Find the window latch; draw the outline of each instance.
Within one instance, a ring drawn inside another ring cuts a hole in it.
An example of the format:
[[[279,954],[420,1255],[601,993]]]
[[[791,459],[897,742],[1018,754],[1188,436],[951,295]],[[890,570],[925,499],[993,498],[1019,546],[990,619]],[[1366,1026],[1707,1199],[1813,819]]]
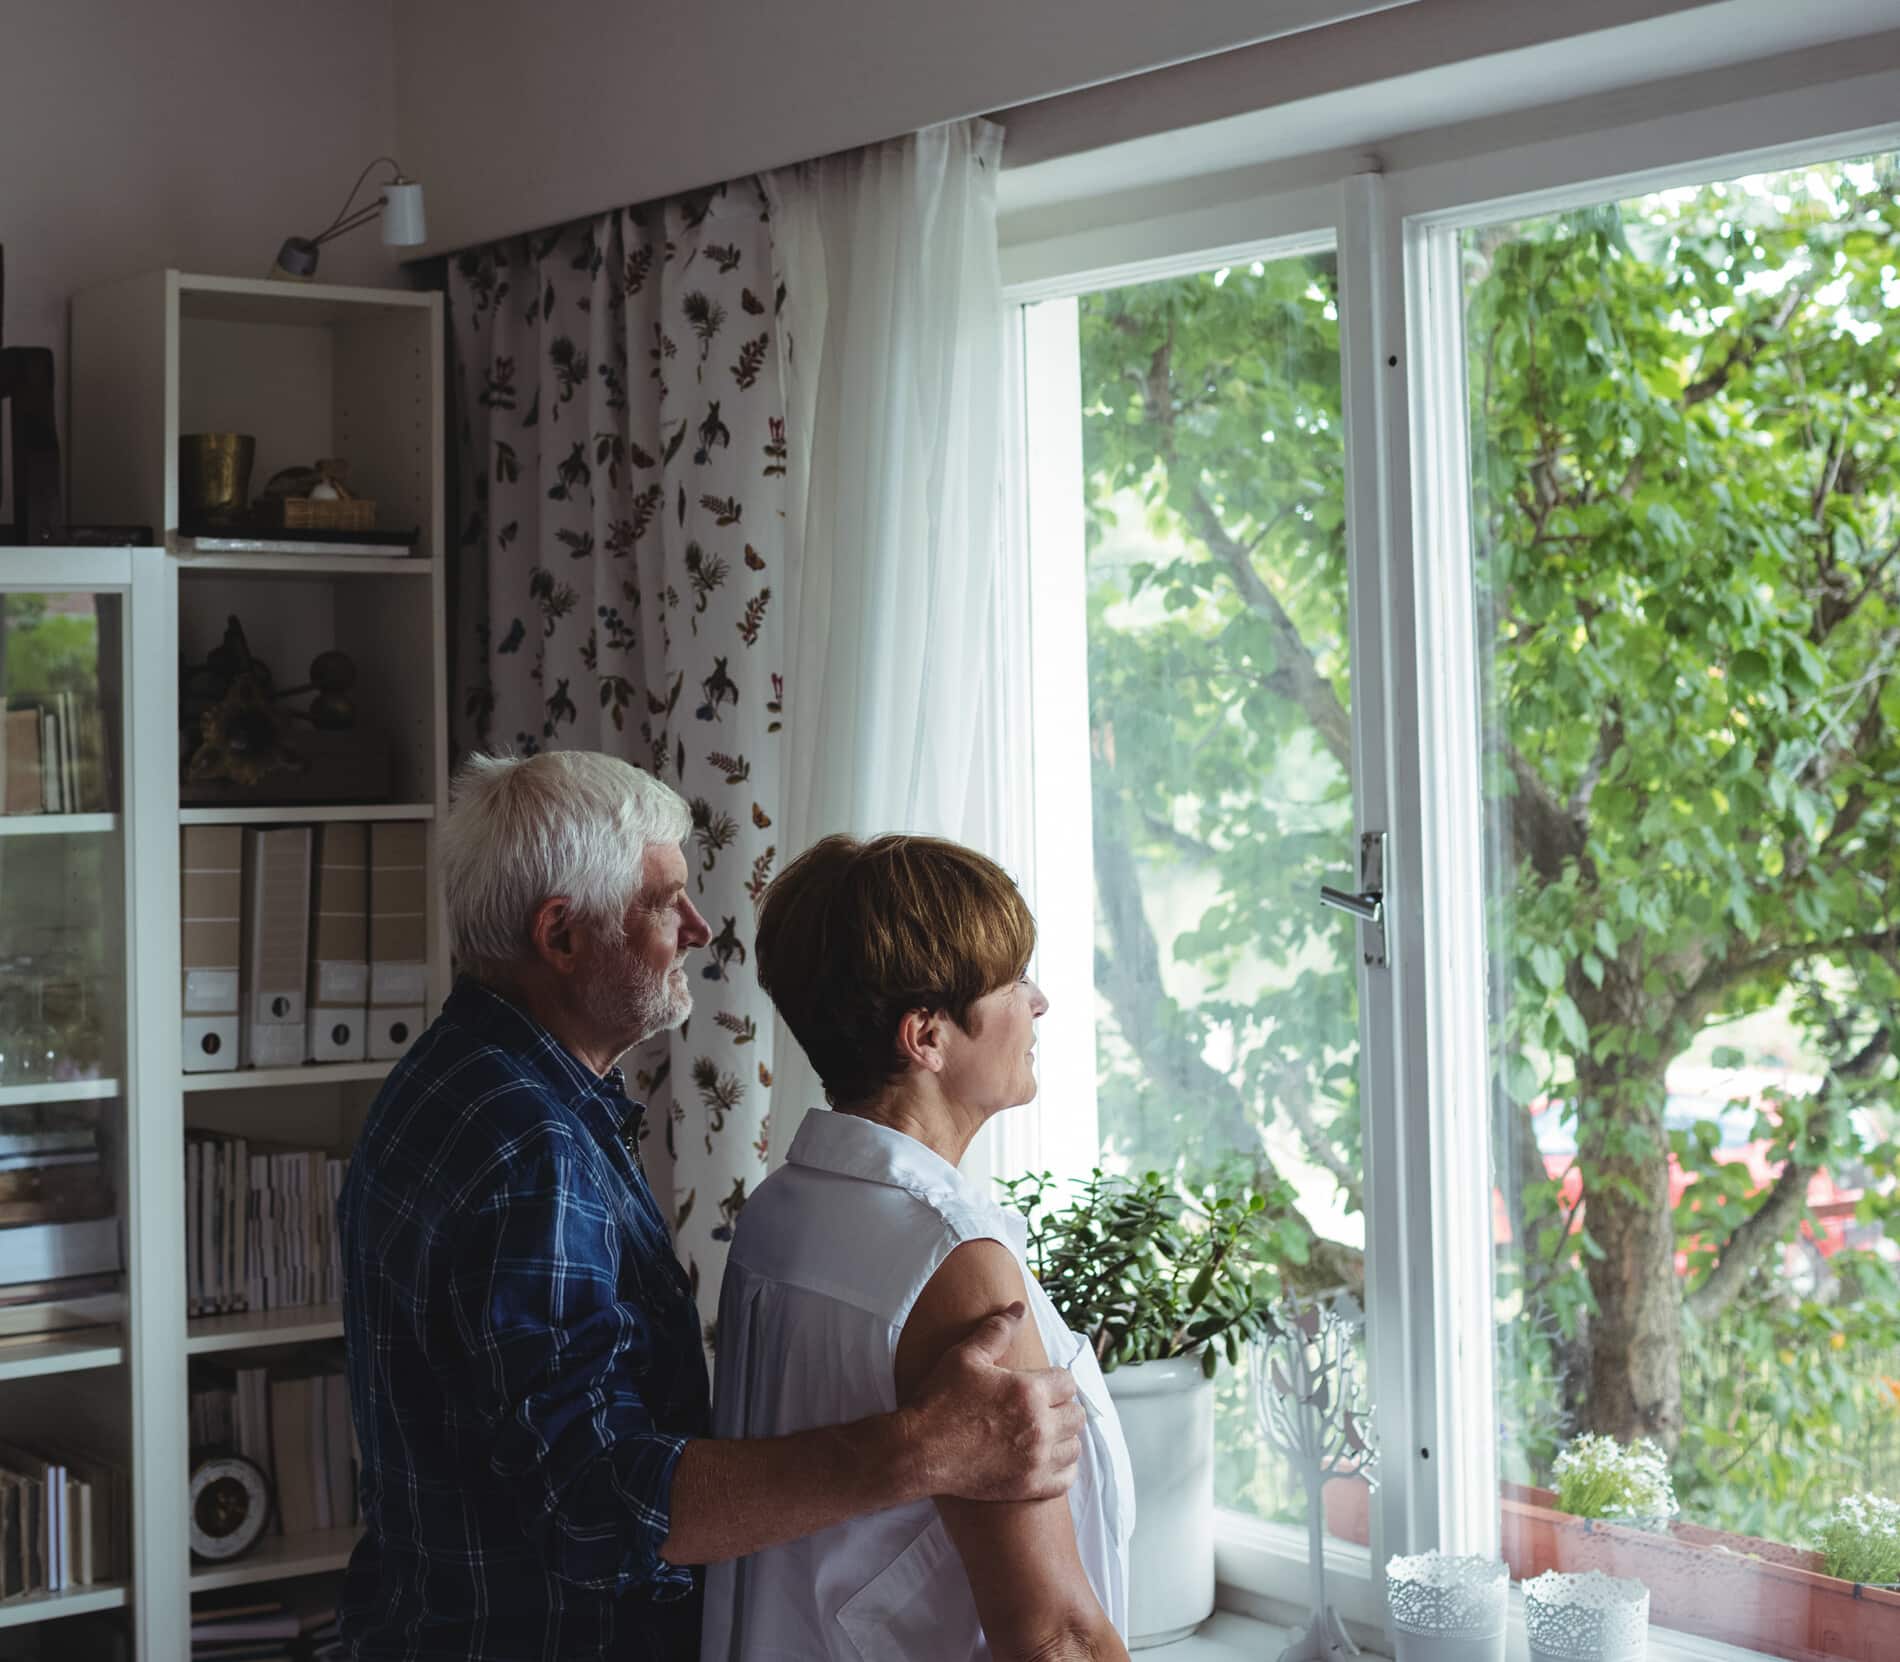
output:
[[[1355,893],[1324,885],[1319,892],[1321,903],[1347,913],[1359,921],[1364,928],[1364,961],[1370,967],[1385,967],[1387,960],[1384,924],[1384,878],[1386,832],[1367,832],[1360,837],[1360,891]]]

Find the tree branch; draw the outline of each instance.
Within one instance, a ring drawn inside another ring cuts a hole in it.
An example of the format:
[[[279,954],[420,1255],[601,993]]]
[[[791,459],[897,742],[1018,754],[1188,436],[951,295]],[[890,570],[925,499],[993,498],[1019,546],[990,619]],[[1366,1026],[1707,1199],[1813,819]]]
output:
[[[1730,1233],[1706,1279],[1684,1299],[1685,1310],[1705,1323],[1720,1316],[1741,1292],[1754,1268],[1790,1231],[1804,1206],[1808,1185],[1819,1166],[1790,1157],[1783,1167],[1762,1203]],[[1833,1069],[1815,1096],[1823,1100],[1836,1083],[1868,1077],[1891,1051],[1892,1034],[1883,1026],[1854,1057]]]
[[[1121,1035],[1135,1053],[1152,1084],[1182,1106],[1197,1110],[1213,1139],[1249,1157],[1263,1186],[1280,1177],[1233,1081],[1206,1062],[1195,1039],[1179,1020],[1180,1011],[1162,990],[1159,945],[1145,914],[1134,855],[1115,823],[1122,808],[1111,789],[1098,790],[1094,828],[1095,881],[1112,950],[1096,954],[1096,983],[1110,1003]],[[1296,1207],[1292,1217],[1313,1240],[1311,1258],[1299,1290],[1311,1292],[1344,1286],[1364,1297],[1364,1252],[1323,1238]]]
[[[1248,608],[1267,621],[1274,635],[1278,662],[1265,679],[1272,689],[1301,709],[1326,747],[1344,769],[1351,766],[1351,718],[1329,681],[1320,673],[1296,625],[1252,563],[1248,549],[1228,532],[1217,511],[1197,483],[1189,496],[1189,518],[1196,535],[1227,568]]]

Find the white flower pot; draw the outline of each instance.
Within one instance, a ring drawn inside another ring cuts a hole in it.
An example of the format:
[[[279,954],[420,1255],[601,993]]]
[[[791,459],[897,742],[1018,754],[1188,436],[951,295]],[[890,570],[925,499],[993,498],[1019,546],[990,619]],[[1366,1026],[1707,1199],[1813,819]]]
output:
[[[1408,1557],[1394,1557],[1387,1565],[1387,1597],[1392,1620],[1396,1662],[1504,1662],[1509,1566],[1498,1560],[1430,1552]]]
[[[1214,1386],[1195,1357],[1125,1365],[1105,1375],[1129,1452],[1136,1490],[1136,1526],[1130,1549],[1129,1648],[1140,1649],[1172,1642],[1188,1635],[1212,1614],[1214,1600],[1213,1431]]]
[[[1531,1662],[1642,1662],[1646,1656],[1649,1591],[1639,1580],[1612,1577],[1595,1570],[1580,1575],[1549,1571],[1523,1583],[1525,1620]]]

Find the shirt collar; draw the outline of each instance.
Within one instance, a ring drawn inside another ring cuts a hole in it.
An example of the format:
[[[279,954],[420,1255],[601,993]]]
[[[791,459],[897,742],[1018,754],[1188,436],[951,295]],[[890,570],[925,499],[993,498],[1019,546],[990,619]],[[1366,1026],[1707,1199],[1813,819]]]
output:
[[[592,1107],[606,1112],[616,1132],[639,1121],[645,1107],[626,1098],[624,1073],[617,1064],[604,1076],[598,1075],[567,1050],[553,1034],[502,993],[467,976],[458,979],[442,1013],[481,1040],[514,1054],[539,1074],[560,1099],[573,1108]]]
[[[903,1189],[931,1202],[952,1199],[987,1209],[998,1209],[995,1201],[984,1194],[938,1153],[908,1134],[860,1116],[814,1107],[807,1113],[787,1153],[787,1162]]]

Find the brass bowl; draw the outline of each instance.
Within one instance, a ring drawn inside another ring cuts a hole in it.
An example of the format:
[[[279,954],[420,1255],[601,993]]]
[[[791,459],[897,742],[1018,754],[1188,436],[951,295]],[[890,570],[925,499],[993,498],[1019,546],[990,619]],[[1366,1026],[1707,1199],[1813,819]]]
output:
[[[247,504],[256,443],[253,435],[229,433],[184,434],[179,441],[178,476],[179,513],[181,526],[232,520],[242,513]]]

